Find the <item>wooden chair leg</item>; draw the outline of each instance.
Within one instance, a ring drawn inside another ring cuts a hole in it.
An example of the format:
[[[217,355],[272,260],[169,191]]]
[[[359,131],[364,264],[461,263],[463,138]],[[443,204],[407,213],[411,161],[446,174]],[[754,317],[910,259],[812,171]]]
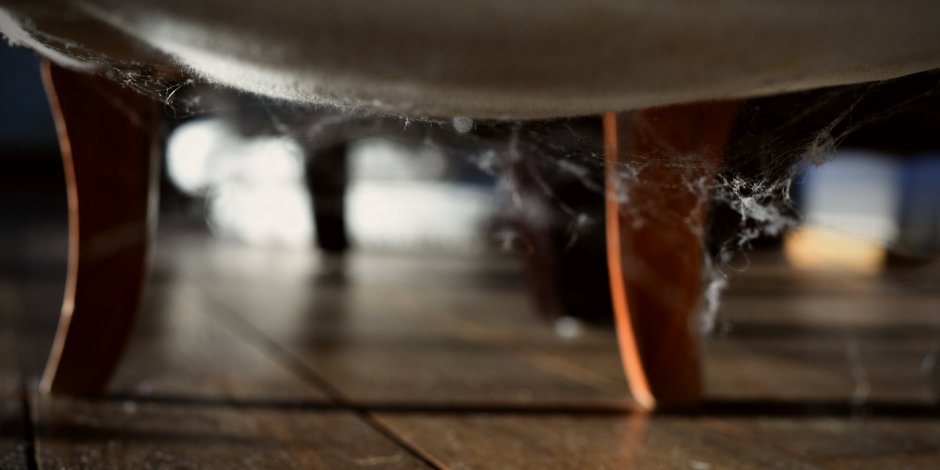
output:
[[[700,308],[704,278],[704,236],[707,226],[710,192],[734,119],[736,108],[735,103],[709,103],[644,110],[628,114],[607,113],[604,117],[607,184],[606,217],[609,273],[621,355],[631,392],[639,403],[646,408],[691,406],[701,400],[702,378],[699,348],[694,319]]]
[[[61,315],[52,350],[42,379],[41,388],[47,392],[83,394],[102,391],[106,386],[126,346],[141,299],[145,280],[148,242],[155,224],[155,163],[153,147],[154,102],[110,80],[61,68],[47,62],[43,66],[43,76],[56,124],[66,175],[69,215],[69,257],[66,289]]]

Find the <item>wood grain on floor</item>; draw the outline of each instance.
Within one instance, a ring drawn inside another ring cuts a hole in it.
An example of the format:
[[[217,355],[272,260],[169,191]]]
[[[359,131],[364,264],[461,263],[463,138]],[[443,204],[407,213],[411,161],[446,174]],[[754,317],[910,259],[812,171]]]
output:
[[[167,230],[161,234],[143,315],[110,391],[102,397],[31,397],[39,468],[343,468],[562,469],[601,468],[940,468],[940,411],[935,405],[936,395],[923,372],[925,360],[940,347],[940,284],[916,277],[875,279],[816,273],[793,273],[772,260],[754,259],[754,269],[738,274],[726,298],[715,334],[705,342],[708,403],[695,413],[635,414],[622,379],[614,337],[604,329],[584,329],[574,337],[563,337],[532,313],[518,267],[510,258],[457,258],[354,253],[342,261],[322,259],[314,253],[233,246],[195,233]],[[22,399],[0,395],[0,453],[23,444]],[[0,357],[0,369],[16,370]]]

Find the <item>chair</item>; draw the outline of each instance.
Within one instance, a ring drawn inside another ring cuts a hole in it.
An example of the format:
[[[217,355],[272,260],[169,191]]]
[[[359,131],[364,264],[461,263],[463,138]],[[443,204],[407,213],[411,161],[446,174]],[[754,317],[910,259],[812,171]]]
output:
[[[152,225],[152,133],[148,128],[152,105],[114,82],[94,77],[135,64],[162,71],[191,70],[210,81],[250,92],[300,102],[371,109],[401,115],[513,119],[603,114],[607,173],[606,232],[612,298],[627,380],[637,402],[644,407],[694,405],[701,397],[701,367],[696,337],[688,325],[702,300],[702,232],[708,220],[707,205],[687,182],[693,178],[707,188],[721,162],[740,99],[832,85],[888,79],[940,66],[940,3],[933,0],[905,0],[889,6],[877,0],[803,2],[734,0],[695,2],[676,0],[481,0],[469,2],[277,0],[266,2],[131,0],[46,1],[0,0],[0,30],[15,42],[32,47],[56,63],[45,74],[53,99],[68,178],[71,233],[68,289],[54,352],[42,384],[47,391],[70,393],[94,392],[104,387],[127,338],[145,274],[146,241]],[[653,217],[640,225],[621,201],[658,200],[655,210],[683,215],[680,227]],[[652,184],[625,188],[617,170],[640,155],[674,163],[644,170],[635,176]],[[666,194],[653,188],[674,188]]]

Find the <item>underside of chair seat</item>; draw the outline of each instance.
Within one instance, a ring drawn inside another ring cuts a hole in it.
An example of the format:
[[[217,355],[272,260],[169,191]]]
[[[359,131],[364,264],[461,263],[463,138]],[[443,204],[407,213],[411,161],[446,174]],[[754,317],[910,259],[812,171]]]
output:
[[[407,115],[533,118],[579,115],[679,103],[764,95],[841,84],[887,79],[940,66],[940,2],[933,0],[795,0],[456,0],[266,0],[0,0],[0,30],[14,42],[30,46],[64,65],[86,67],[135,62],[190,71],[208,81],[262,95],[299,102],[370,108]]]

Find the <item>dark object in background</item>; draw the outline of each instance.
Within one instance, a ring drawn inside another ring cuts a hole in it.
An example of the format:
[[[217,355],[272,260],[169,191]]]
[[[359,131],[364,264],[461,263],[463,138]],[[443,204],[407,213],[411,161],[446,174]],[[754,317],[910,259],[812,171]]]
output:
[[[919,154],[908,159],[905,163],[901,178],[901,204],[899,216],[899,235],[892,248],[889,252],[888,263],[893,266],[919,266],[933,261],[940,252],[940,137],[936,147],[929,153]],[[940,115],[933,121],[940,127]],[[940,106],[934,109],[940,111]]]
[[[348,145],[342,143],[330,147],[308,150],[305,160],[304,180],[311,196],[312,213],[316,234],[316,241],[319,248],[328,253],[339,254],[345,252],[350,246],[346,223],[346,193],[349,176],[349,159],[347,155]]]
[[[510,170],[522,205],[514,210],[512,224],[518,229],[523,240],[520,250],[524,260],[536,309],[548,318],[573,317],[592,324],[609,325],[613,321],[604,227],[604,167],[589,160],[604,153],[601,119],[592,117],[539,123],[541,127],[537,135],[520,133],[519,139],[533,139],[520,147],[525,149]]]
[[[12,47],[0,40],[0,68],[3,72],[0,76],[0,100],[3,104],[3,111],[0,115],[0,156],[5,164],[18,163],[29,164],[28,158],[43,158],[36,155],[45,155],[46,159],[54,159],[56,164],[60,163],[58,156],[58,146],[54,125],[39,75],[39,60],[33,52],[26,49]]]

